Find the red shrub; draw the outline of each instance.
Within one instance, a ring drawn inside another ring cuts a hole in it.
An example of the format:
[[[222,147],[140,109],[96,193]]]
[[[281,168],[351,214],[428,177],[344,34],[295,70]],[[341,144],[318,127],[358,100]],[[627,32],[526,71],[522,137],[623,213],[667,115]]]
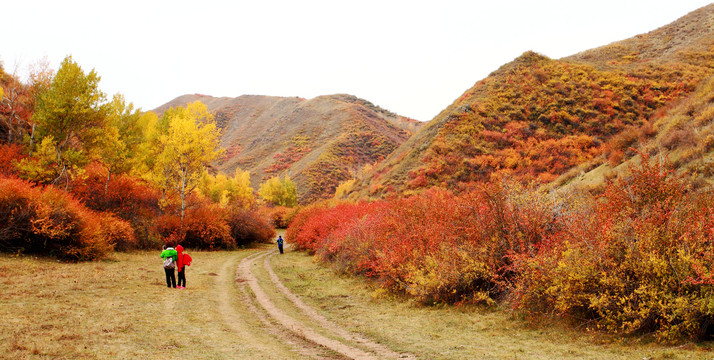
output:
[[[95,163],[88,166],[85,178],[75,184],[72,191],[75,196],[83,201],[86,206],[96,211],[109,212],[118,217],[129,222],[136,237],[136,241],[131,241],[123,244],[135,248],[154,248],[158,245],[155,239],[158,237],[154,232],[153,220],[160,215],[159,200],[161,196],[159,190],[140,179],[125,175],[113,176],[107,185],[107,171],[100,165]]]
[[[530,251],[553,226],[547,226],[553,221],[552,208],[545,202],[531,203],[533,191],[511,185],[507,186],[492,186],[464,197],[457,197],[443,190],[432,190],[418,196],[388,201],[337,204],[333,207],[315,206],[300,212],[288,229],[288,239],[299,247],[315,253],[323,260],[333,263],[343,271],[378,277],[386,287],[413,295],[421,302],[490,302],[503,294],[512,275],[510,258],[512,254]]]
[[[75,184],[72,192],[89,207],[98,211],[110,211],[125,220],[133,220],[141,217],[154,216],[158,215],[159,211],[158,203],[161,195],[159,190],[140,179],[126,175],[115,175],[107,184],[107,172],[100,164],[93,164],[87,167],[85,179]]]
[[[553,194],[496,178],[488,185],[460,196],[441,190],[431,190],[416,196],[386,201],[313,205],[300,212],[287,230],[288,240],[344,271],[378,278],[389,289],[409,294],[424,303],[494,302],[505,298],[526,315],[555,314],[613,332],[631,334],[653,333],[664,341],[710,336],[714,318],[714,205],[714,189],[694,192],[684,180],[643,153],[641,165],[608,185],[603,195],[595,198],[585,193]]]
[[[0,144],[0,175],[11,176],[18,175],[14,164],[27,156],[24,154],[20,145],[12,144]]]
[[[330,211],[325,203],[315,203],[305,208],[293,218],[293,220],[286,233],[286,240],[295,245],[296,249],[301,250],[306,250],[311,253],[314,254],[318,247],[316,242],[320,241],[320,233],[317,229],[321,224],[322,215]]]
[[[276,233],[273,226],[263,217],[258,213],[237,207],[230,210],[228,217],[228,221],[230,230],[230,234],[236,245],[241,246],[248,245],[252,243],[268,243],[272,241]]]
[[[654,332],[661,340],[704,337],[714,321],[714,311],[709,304],[714,302],[713,280],[714,268],[714,209],[714,193],[710,191],[691,193],[688,184],[654,161],[650,162],[646,154],[642,154],[643,160],[639,167],[630,169],[630,174],[609,185],[600,200],[575,213],[558,239],[545,246],[535,256],[516,259],[516,267],[520,274],[515,284],[514,305],[527,313],[554,313],[582,321],[591,320],[593,325],[617,333],[633,334]]]
[[[286,234],[286,238],[299,249],[307,250],[312,253],[321,248],[324,241],[338,226],[348,223],[369,213],[369,203],[361,202],[363,203],[340,203],[331,208],[325,203],[314,204],[308,207],[295,216]]]

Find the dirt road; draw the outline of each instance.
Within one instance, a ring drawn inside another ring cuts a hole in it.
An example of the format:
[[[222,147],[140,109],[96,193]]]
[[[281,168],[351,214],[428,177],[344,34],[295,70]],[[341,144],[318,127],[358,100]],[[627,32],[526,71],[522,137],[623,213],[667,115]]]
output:
[[[273,270],[268,260],[278,252],[274,250],[264,250],[243,259],[237,267],[235,282],[241,288],[254,309],[254,313],[266,326],[266,330],[290,345],[297,353],[314,358],[341,359],[416,359],[412,354],[398,353],[359,334],[352,333],[321,315],[283,285]],[[263,269],[269,276],[259,278],[254,273],[259,267],[262,259]],[[274,291],[265,292],[267,287]],[[299,312],[300,316],[290,315]],[[231,312],[224,308],[225,312]]]

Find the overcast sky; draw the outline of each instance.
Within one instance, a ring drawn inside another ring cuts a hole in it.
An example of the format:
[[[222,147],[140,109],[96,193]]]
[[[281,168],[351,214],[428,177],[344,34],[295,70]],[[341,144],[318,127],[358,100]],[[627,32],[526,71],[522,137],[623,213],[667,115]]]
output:
[[[86,72],[94,68],[102,78],[100,86],[109,96],[118,92],[143,110],[150,110],[181,95],[194,93],[234,97],[244,94],[311,97],[340,93],[355,95],[401,115],[421,120],[430,120],[476,82],[526,51],[531,50],[555,59],[653,30],[707,4],[710,0],[621,0],[577,1],[573,0],[405,1],[380,0],[332,1],[230,1],[192,0],[57,1],[9,0],[0,5],[3,16],[0,45],[0,58],[7,73],[17,67],[23,76],[29,65],[46,56],[55,70],[65,56],[71,55]]]

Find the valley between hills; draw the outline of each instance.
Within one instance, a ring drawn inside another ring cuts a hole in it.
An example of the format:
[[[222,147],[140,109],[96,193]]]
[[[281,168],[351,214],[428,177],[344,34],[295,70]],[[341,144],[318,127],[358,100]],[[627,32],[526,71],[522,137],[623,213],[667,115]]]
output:
[[[111,98],[99,90],[99,73],[84,70],[68,55],[56,71],[40,65],[25,80],[0,68],[0,279],[8,290],[0,298],[0,355],[9,358],[288,358],[569,359],[672,359],[711,358],[714,325],[714,3],[650,32],[556,60],[529,50],[480,79],[430,121],[418,122],[346,93],[311,98],[244,95],[233,98],[196,94],[182,95],[151,111],[138,110],[119,93]],[[171,289],[169,271],[159,268],[159,249],[180,244],[193,254],[187,289]],[[289,250],[282,256],[273,249],[277,235],[284,236]],[[165,321],[166,313],[175,314],[181,321]]]

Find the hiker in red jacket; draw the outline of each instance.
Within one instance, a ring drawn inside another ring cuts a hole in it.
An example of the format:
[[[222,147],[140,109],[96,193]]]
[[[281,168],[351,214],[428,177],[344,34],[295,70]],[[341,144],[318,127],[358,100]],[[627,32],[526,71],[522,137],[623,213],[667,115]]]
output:
[[[178,284],[177,288],[184,289],[186,285],[185,266],[190,266],[192,259],[189,254],[183,253],[184,249],[181,245],[177,245],[176,249],[178,256],[177,264],[178,274]]]

